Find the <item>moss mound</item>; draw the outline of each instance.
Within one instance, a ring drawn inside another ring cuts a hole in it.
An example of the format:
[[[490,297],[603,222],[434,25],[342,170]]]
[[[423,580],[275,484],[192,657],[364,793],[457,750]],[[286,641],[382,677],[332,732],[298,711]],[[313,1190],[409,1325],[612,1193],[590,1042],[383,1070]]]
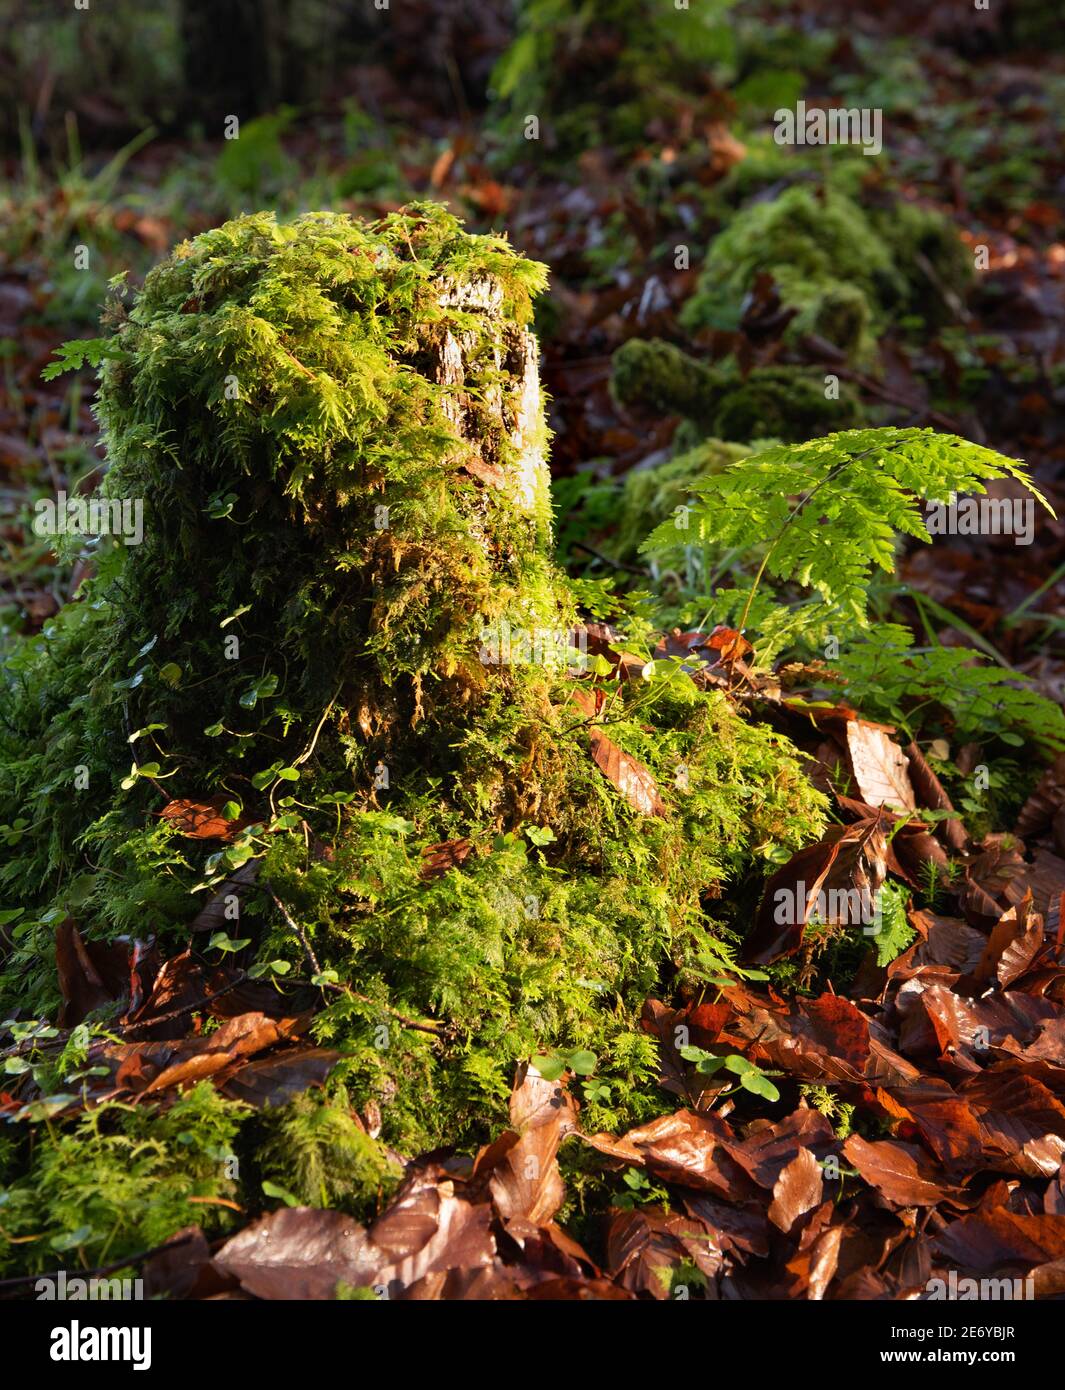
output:
[[[869,354],[874,336],[893,317],[912,312],[934,320],[952,315],[951,298],[963,293],[972,273],[962,244],[948,222],[932,210],[900,202],[884,212],[867,212],[853,199],[840,191],[828,191],[822,196],[807,186],[795,185],[771,200],[751,204],[734,218],[712,243],[695,292],[681,317],[691,330],[709,327],[733,331],[739,326],[744,298],[759,274],[770,273],[785,304],[798,311],[788,333],[820,335],[856,359]]]
[[[735,369],[715,367],[698,361],[674,345],[658,340],[632,339],[617,350],[612,360],[612,392],[621,405],[660,414],[680,414],[691,424],[680,441],[687,444],[706,435],[743,442],[770,437],[788,441],[804,441],[830,430],[853,427],[864,422],[860,404],[850,388],[841,384],[838,397],[826,398],[824,374],[795,367],[755,367],[744,377]]]
[[[636,559],[640,546],[650,531],[666,520],[691,499],[693,486],[699,479],[719,473],[732,463],[750,455],[751,451],[747,446],[718,439],[706,439],[693,448],[651,468],[636,469],[625,476],[619,510],[617,536],[611,552],[625,562]]]
[[[503,1116],[514,1060],[556,1046],[593,1049],[607,1084],[589,1121],[608,1126],[658,1110],[652,1043],[637,1027],[644,996],[676,973],[728,957],[703,910],[707,897],[774,845],[796,846],[817,829],[823,808],[786,740],[739,717],[721,695],[699,691],[682,672],[648,681],[573,679],[558,648],[577,621],[568,585],[552,561],[544,425],[527,317],[546,273],[495,238],[471,237],[443,210],[424,204],[369,225],[322,213],[280,227],[267,214],[241,218],[182,246],[150,275],[128,314],[115,312],[98,405],[110,460],[106,495],[144,500],[144,544],[100,550],[97,574],[56,620],[9,659],[0,755],[0,812],[11,846],[2,872],[5,898],[25,911],[5,944],[0,1008],[51,1014],[57,1005],[53,936],[56,918],[71,913],[89,941],[129,933],[179,944],[206,899],[252,862],[259,876],[240,898],[241,963],[287,963],[280,990],[316,972],[324,990],[314,1033],[344,1052],[333,1079],[357,1105],[378,1104],[384,1140],[405,1151],[481,1140]],[[163,810],[167,801],[214,805],[231,833],[205,842]],[[605,735],[618,756],[640,763],[657,785],[654,797],[633,795],[633,762],[603,767]]]

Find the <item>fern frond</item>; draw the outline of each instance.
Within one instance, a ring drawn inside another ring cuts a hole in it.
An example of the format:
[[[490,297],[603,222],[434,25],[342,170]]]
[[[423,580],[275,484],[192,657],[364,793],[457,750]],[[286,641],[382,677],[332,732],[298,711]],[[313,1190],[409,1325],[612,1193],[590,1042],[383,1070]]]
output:
[[[860,626],[865,626],[869,585],[875,569],[894,572],[897,538],[903,534],[928,543],[931,538],[921,510],[922,501],[945,503],[958,494],[985,492],[985,482],[1008,476],[1022,483],[1052,515],[1050,505],[1032,484],[1022,463],[987,448],[930,428],[888,428],[847,430],[804,443],[775,446],[700,480],[695,487],[697,499],[685,517],[688,533],[707,546],[746,553],[762,547],[762,558],[751,594],[763,576],[809,588]],[[676,522],[671,519],[654,530],[642,548],[652,553],[677,545]]]

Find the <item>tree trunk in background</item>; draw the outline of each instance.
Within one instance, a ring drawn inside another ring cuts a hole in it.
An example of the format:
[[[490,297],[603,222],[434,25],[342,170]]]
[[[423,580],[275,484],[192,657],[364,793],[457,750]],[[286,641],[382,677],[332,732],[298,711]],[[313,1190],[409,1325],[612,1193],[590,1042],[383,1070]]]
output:
[[[302,86],[302,62],[289,41],[291,0],[183,0],[181,23],[188,116],[219,125],[229,113],[245,119],[272,109],[283,101],[298,99]]]

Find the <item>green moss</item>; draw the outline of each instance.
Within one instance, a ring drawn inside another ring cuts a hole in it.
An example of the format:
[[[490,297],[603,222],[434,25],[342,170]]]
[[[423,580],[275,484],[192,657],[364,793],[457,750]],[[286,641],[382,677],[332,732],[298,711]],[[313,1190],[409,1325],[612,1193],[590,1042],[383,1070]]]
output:
[[[11,1165],[0,1190],[0,1273],[22,1268],[37,1272],[64,1266],[94,1267],[151,1249],[190,1223],[217,1229],[233,1220],[224,1203],[237,1195],[232,1148],[247,1107],[221,1098],[210,1083],[200,1083],[165,1110],[109,1102],[97,1107],[66,1128],[54,1124],[25,1139],[24,1162]]]
[[[609,737],[651,770],[671,807],[668,817],[641,818],[622,801],[593,764],[573,706],[544,707],[538,728],[518,706],[488,710],[463,739],[462,778],[449,788],[450,813],[434,835],[473,835],[476,848],[461,868],[426,883],[419,877],[425,813],[417,803],[402,803],[413,824],[371,812],[350,818],[333,861],[309,867],[298,843],[281,841],[269,853],[263,871],[300,916],[323,965],[354,981],[364,1000],[340,999],[317,1022],[323,1043],[344,1042],[347,1056],[340,1069],[355,1096],[371,1095],[381,1104],[388,1141],[407,1152],[451,1135],[471,1139],[505,1120],[510,1075],[517,1060],[553,1046],[583,1046],[595,1052],[625,1116],[645,1118],[664,1103],[654,1087],[635,1088],[630,1041],[643,1001],[672,969],[714,947],[702,909],[702,897],[748,867],[755,849],[802,842],[821,810],[784,741],[735,717],[722,697],[696,695],[686,677],[675,693],[667,688],[629,717],[621,691]],[[437,1038],[405,1028],[401,1020],[430,1016],[450,1034],[443,1066]],[[517,769],[520,786],[501,822],[486,821]],[[549,827],[556,839],[541,851],[520,831],[529,825]],[[268,952],[287,949],[281,933],[268,941]]]
[[[531,147],[539,156],[544,147],[550,156],[575,158],[594,146],[609,146],[613,152],[626,152],[646,142],[658,128],[675,132],[676,124],[667,113],[690,109],[693,93],[711,98],[713,70],[731,59],[734,39],[725,18],[732,0],[712,0],[684,9],[643,0],[589,0],[577,7],[568,0],[518,0],[515,39],[499,61],[490,82],[495,96],[494,123],[510,156],[526,148],[525,121],[531,114],[539,119],[541,145]]]
[[[628,561],[634,558],[650,530],[665,520],[690,499],[693,485],[702,478],[719,472],[731,463],[749,455],[750,449],[745,445],[729,443],[719,439],[707,439],[691,449],[651,468],[641,468],[628,473],[623,482],[617,533],[611,552],[620,559]]]
[[[684,416],[692,425],[695,436],[711,434],[721,439],[744,441],[771,437],[787,441],[804,441],[825,432],[863,423],[861,408],[851,388],[837,381],[838,397],[826,395],[825,374],[794,367],[755,367],[744,377],[735,368],[715,367],[699,362],[674,345],[661,341],[632,339],[619,348],[612,359],[612,390],[617,401],[625,407]],[[837,304],[845,293],[839,290],[825,300]]]
[[[321,1207],[345,1206],[363,1215],[367,1202],[377,1203],[397,1186],[402,1171],[370,1136],[354,1115],[342,1087],[337,1095],[329,1098],[320,1092],[308,1092],[271,1114],[266,1122],[271,1133],[258,1151],[261,1170],[266,1179],[291,1192],[302,1204]]]
[[[956,302],[963,298],[973,282],[973,263],[970,251],[959,237],[952,221],[933,208],[898,200],[888,208],[874,210],[870,215],[874,226],[889,248],[895,262],[907,275],[907,311],[919,314],[933,324],[939,324],[954,318]]]
[[[695,294],[685,307],[683,319],[689,328],[737,329],[744,299],[759,273],[771,274],[784,303],[798,311],[788,334],[819,333],[855,359],[870,355],[874,336],[893,317],[915,311],[934,321],[954,312],[930,282],[928,270],[955,295],[964,289],[968,275],[963,248],[952,229],[938,213],[899,202],[883,212],[868,213],[852,198],[834,188],[820,195],[807,186],[792,186],[771,200],[753,203],[735,216],[711,244]]]

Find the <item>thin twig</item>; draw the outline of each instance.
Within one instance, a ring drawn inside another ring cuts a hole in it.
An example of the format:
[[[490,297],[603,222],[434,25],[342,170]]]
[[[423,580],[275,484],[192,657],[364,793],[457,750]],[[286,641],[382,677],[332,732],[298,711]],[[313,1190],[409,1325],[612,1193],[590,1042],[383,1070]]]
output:
[[[304,930],[295,920],[269,884],[265,884],[268,892],[275,905],[283,917],[289,929],[293,931],[302,945],[306,956],[315,976],[322,974],[321,968]]]
[[[162,1244],[102,1266],[77,1272],[73,1277],[84,1279],[101,1276],[123,1268],[140,1265],[153,1256],[166,1250],[182,1246],[196,1239],[194,1235],[187,1235],[176,1239],[172,1239]],[[62,1271],[56,1271],[52,1273],[38,1273],[0,1280],[0,1289],[14,1288],[33,1283],[41,1278],[56,1279]]]
[[[329,702],[322,714],[309,745],[306,750],[294,759],[293,766],[300,766],[312,755],[325,722],[339,697],[342,688],[341,684]]]
[[[571,543],[573,549],[581,550],[596,559],[615,569],[638,575],[645,578],[650,577],[650,572],[646,569],[615,560],[583,542],[575,541]]]
[[[169,1021],[200,1009],[217,998],[231,991],[248,979],[247,973],[241,969],[235,979],[224,987],[190,1003],[174,1009],[166,1013],[133,1023],[120,1026],[117,1031],[123,1033],[135,1031]]]
[[[421,1022],[412,1019],[390,1006],[352,989],[348,986],[340,983],[326,982],[321,987],[344,995],[384,1010],[407,1028],[440,1037],[446,1036],[448,1030],[442,1025]]]
[[[444,1035],[445,1031],[441,1026],[417,1022],[407,1017],[389,1006],[353,990],[349,986],[331,982],[324,982],[320,987],[349,995],[351,997],[383,1009],[407,1027],[439,1036]],[[269,894],[291,930],[295,933],[302,945],[316,977],[323,973],[303,929],[299,926],[270,886],[266,885]]]

